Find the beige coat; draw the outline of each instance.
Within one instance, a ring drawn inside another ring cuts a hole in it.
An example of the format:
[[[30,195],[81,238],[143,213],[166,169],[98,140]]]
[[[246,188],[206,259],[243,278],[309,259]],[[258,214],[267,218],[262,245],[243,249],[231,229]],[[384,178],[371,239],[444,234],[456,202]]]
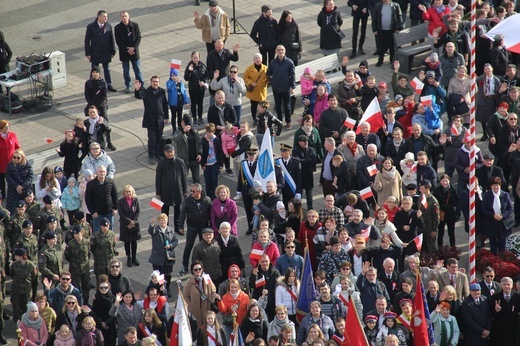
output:
[[[202,40],[206,43],[212,43],[213,41],[211,35],[211,24],[210,19],[209,8],[206,12],[197,19],[197,18],[194,19],[195,27],[198,29],[202,29]],[[223,10],[219,8],[221,16],[220,23],[220,39],[225,41],[229,38],[230,32],[230,23],[227,14]]]
[[[401,201],[403,196],[402,189],[402,182],[400,173],[396,172],[393,179],[389,179],[383,176],[383,172],[379,172],[376,176],[373,186],[378,195],[377,198],[379,204],[381,207],[389,196],[394,196],[397,200],[397,205]],[[381,186],[378,184],[381,183]]]
[[[268,83],[267,72],[267,66],[263,64],[261,66],[260,71],[257,71],[253,63],[245,69],[243,77],[246,87],[252,83],[258,80],[257,85],[252,92],[246,91],[246,97],[251,100],[259,102],[266,100],[267,96],[267,87]],[[260,72],[262,74],[259,79]]]
[[[202,300],[201,295],[194,277],[192,275],[187,281],[184,287],[183,292],[184,298],[186,302],[189,311],[190,311],[197,321],[198,326],[202,326],[206,323],[204,317],[206,312],[211,310],[211,305],[215,300],[216,288],[212,281],[209,285],[203,284],[203,291],[207,298],[208,299]]]

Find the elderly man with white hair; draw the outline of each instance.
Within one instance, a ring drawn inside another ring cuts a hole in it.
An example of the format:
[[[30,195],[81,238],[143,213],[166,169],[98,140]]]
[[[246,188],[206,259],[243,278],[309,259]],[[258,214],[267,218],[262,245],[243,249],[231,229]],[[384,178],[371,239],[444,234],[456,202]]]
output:
[[[367,122],[364,122],[359,125],[360,129],[361,127],[361,131],[356,137],[356,142],[363,147],[363,148],[366,152],[368,144],[375,144],[379,153],[381,150],[381,142],[379,137],[375,133],[371,133],[371,124]]]

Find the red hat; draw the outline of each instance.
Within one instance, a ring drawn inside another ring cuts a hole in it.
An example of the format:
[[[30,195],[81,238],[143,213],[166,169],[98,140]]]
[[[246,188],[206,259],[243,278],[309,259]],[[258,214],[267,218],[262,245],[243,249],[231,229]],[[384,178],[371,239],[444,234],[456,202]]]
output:
[[[506,102],[501,102],[500,104],[499,102],[498,108],[504,108],[508,109],[509,107],[508,103]]]

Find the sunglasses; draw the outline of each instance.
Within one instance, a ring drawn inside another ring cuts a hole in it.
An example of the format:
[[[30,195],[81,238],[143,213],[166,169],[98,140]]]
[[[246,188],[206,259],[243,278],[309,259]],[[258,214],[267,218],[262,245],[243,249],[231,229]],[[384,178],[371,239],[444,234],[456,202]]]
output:
[[[74,305],[77,303],[73,301],[70,301],[65,304],[70,305]]]
[[[65,281],[69,281],[72,279],[70,278],[61,278],[61,280]]]
[[[21,159],[21,157],[19,156],[14,156],[11,158],[16,159]]]
[[[494,276],[492,275],[485,275],[486,278],[491,278]]]
[[[293,249],[296,247],[294,246],[287,246],[286,249]]]
[[[230,71],[231,74],[235,74],[239,72],[237,71]]]
[[[102,290],[107,290],[110,288],[107,286],[100,286],[99,289]]]
[[[193,271],[200,271],[203,269],[201,268],[193,268]]]
[[[115,265],[111,266],[111,268],[120,268],[120,266],[118,265]]]

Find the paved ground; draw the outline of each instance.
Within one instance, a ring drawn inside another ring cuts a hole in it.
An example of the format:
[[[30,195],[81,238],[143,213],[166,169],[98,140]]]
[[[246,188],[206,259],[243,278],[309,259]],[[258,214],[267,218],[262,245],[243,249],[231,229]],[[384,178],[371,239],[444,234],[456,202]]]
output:
[[[0,26],[15,55],[23,56],[32,53],[47,53],[58,50],[66,53],[68,86],[53,92],[53,107],[43,112],[24,113],[10,117],[0,112],[0,118],[9,118],[13,130],[18,134],[23,148],[33,161],[36,175],[46,165],[54,166],[62,161],[44,141],[43,137],[54,138],[57,144],[62,141],[64,131],[73,127],[75,118],[83,116],[84,101],[83,94],[84,81],[89,77],[90,66],[84,57],[83,46],[85,27],[94,20],[98,10],[103,9],[109,13],[109,21],[114,27],[119,21],[119,11],[126,10],[130,13],[131,19],[139,23],[142,32],[141,61],[144,79],[148,80],[153,75],[158,75],[165,80],[168,76],[170,59],[176,58],[188,63],[191,51],[200,50],[205,61],[205,47],[201,40],[201,33],[193,26],[193,11],[197,10],[201,13],[207,9],[207,1],[197,8],[192,1],[174,1],[158,0],[151,2],[132,0],[119,1],[41,0],[1,0],[0,5]],[[157,214],[147,203],[154,194],[154,168],[147,163],[145,131],[141,128],[142,102],[122,92],[123,84],[121,63],[117,59],[111,64],[113,84],[121,92],[109,94],[109,116],[112,128],[113,141],[118,150],[108,153],[114,161],[117,169],[116,180],[119,190],[126,184],[132,184],[141,200],[142,211],[140,224],[146,225],[148,220]],[[302,0],[287,0],[282,7],[272,1],[274,16],[278,18],[283,10],[289,9],[299,24],[303,39],[303,62],[319,57],[319,29],[316,24],[316,17],[321,8],[321,3]],[[150,237],[145,234],[138,247],[141,267],[124,268],[124,274],[130,278],[136,290],[145,289],[152,268],[147,262],[151,245]],[[262,3],[250,0],[236,0],[236,18],[248,31],[259,14]],[[232,35],[228,42],[229,47],[238,42],[241,46],[240,51],[239,71],[243,71],[252,61],[252,57],[257,51],[253,41],[246,35]],[[376,56],[367,55],[352,60],[351,67],[356,67],[362,59],[367,59],[378,80],[390,82],[391,72],[388,61],[380,68],[375,68]],[[339,4],[345,22],[344,27],[347,34],[341,56],[350,54],[350,11],[343,0]],[[244,250],[250,247],[250,237],[244,236],[246,225],[243,207],[239,206],[239,234]],[[458,242],[465,254],[467,250],[467,238],[460,221],[457,230]],[[13,321],[7,321],[4,333],[14,345],[15,329]],[[364,48],[369,55],[375,50],[374,38],[370,32]],[[284,131],[277,143],[284,141],[291,144],[294,130]],[[219,3],[231,18],[233,3],[229,0],[224,0]],[[234,187],[235,180],[224,174],[218,182]],[[180,237],[180,243],[176,250],[177,257],[181,257],[184,247],[185,237]],[[249,118],[249,102],[245,100],[243,113]],[[121,260],[125,259],[121,242],[118,246]],[[319,210],[323,205],[320,197],[314,204]],[[24,89],[20,88],[12,90],[24,96]],[[179,262],[174,269],[175,274],[181,269]],[[6,308],[10,313],[11,305],[7,298]],[[315,195],[320,196],[320,190],[317,186]]]

